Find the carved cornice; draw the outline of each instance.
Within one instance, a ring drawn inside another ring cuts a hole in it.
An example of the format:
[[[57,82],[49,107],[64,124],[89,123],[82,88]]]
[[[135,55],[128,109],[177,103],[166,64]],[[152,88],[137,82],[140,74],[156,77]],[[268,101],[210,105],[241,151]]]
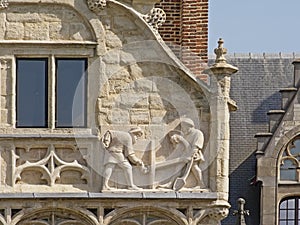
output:
[[[166,20],[166,14],[163,9],[157,8],[153,8],[149,13],[143,16],[144,20],[152,27],[156,30],[164,24]]]
[[[106,5],[106,0],[87,0],[87,4],[89,8],[92,12],[97,13],[104,9],[104,8]]]

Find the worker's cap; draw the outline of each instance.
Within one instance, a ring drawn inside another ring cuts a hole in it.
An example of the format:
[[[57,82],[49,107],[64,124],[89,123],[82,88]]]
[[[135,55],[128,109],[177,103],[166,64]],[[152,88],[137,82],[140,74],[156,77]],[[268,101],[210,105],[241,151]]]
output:
[[[194,127],[194,123],[193,120],[192,120],[189,118],[181,118],[180,120],[182,124],[186,124],[190,126]]]
[[[179,130],[172,130],[168,133],[169,137],[172,137],[174,135],[178,135],[183,136],[183,132]]]
[[[141,136],[143,133],[142,129],[139,127],[134,127],[130,129],[129,132],[130,133]]]

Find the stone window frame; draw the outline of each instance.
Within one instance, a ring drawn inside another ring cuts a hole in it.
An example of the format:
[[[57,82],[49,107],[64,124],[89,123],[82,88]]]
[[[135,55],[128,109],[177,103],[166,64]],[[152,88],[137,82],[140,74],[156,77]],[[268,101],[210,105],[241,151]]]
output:
[[[62,59],[81,59],[85,58],[87,63],[87,79],[88,80],[90,69],[89,67],[92,61],[95,56],[95,49],[97,44],[93,42],[83,42],[85,43],[71,42],[67,41],[66,43],[62,42],[57,44],[51,43],[42,43],[38,45],[37,43],[28,43],[24,42],[22,46],[17,43],[12,53],[11,71],[12,81],[12,96],[11,103],[12,107],[11,111],[12,111],[10,120],[13,127],[19,130],[28,129],[28,128],[19,128],[16,126],[17,122],[16,117],[16,97],[17,99],[16,90],[17,75],[16,64],[17,58],[26,58],[30,59],[39,58],[48,58],[48,126],[44,128],[29,128],[32,129],[39,129],[62,130],[69,130],[74,128],[62,128],[56,127],[55,115],[56,113],[56,95],[55,97],[56,89],[56,73],[55,64],[57,58]],[[89,89],[91,84],[87,81],[86,84],[86,121],[85,126],[77,129],[88,129],[91,123],[88,116],[91,109],[89,97]]]
[[[279,157],[278,164],[278,180],[279,184],[293,184],[300,183],[300,149],[296,152],[297,154],[293,153],[293,149],[295,149],[297,145],[296,143],[297,141],[300,142],[300,134],[289,141],[288,143],[281,152]],[[295,179],[282,179],[282,174],[280,173],[285,171],[284,170],[282,167],[284,165],[284,161],[288,161],[293,162],[293,168],[286,168],[285,170],[290,171],[295,171]],[[299,142],[299,147],[300,147],[300,143]]]

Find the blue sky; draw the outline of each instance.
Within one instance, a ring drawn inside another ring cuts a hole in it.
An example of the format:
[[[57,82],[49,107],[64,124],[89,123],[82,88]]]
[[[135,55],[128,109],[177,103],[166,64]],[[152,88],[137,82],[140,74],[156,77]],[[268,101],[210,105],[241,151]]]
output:
[[[229,53],[264,53],[281,53],[300,53],[300,0],[214,0],[209,0],[209,53],[212,53],[217,44],[219,37],[223,38],[225,42],[224,45],[228,50]]]

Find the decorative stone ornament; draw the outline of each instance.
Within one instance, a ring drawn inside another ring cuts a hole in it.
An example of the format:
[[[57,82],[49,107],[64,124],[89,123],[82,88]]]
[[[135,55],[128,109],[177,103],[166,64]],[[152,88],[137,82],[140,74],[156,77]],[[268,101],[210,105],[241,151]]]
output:
[[[220,38],[218,42],[218,48],[214,49],[214,53],[216,54],[216,58],[215,62],[218,63],[226,63],[226,58],[223,56],[227,54],[227,49],[223,47],[223,44],[224,42],[222,38]]]
[[[236,225],[246,225],[245,219],[245,215],[248,216],[249,216],[249,210],[245,210],[244,207],[245,203],[246,203],[244,199],[243,198],[239,198],[237,201],[238,205],[238,210],[235,210],[233,213],[233,215],[237,216],[237,220]]]
[[[106,0],[87,0],[87,4],[90,10],[96,13],[97,13],[102,10],[103,10],[106,5]]]
[[[2,9],[7,8],[9,4],[8,1],[9,0],[1,0],[0,3],[0,9]]]
[[[210,218],[216,221],[218,221],[222,220],[227,217],[229,212],[228,208],[222,207],[215,207],[217,208],[213,208],[209,210],[208,215]]]
[[[157,30],[160,27],[165,23],[166,19],[166,14],[163,9],[157,8],[153,8],[150,12],[143,17],[148,24],[152,27]]]

